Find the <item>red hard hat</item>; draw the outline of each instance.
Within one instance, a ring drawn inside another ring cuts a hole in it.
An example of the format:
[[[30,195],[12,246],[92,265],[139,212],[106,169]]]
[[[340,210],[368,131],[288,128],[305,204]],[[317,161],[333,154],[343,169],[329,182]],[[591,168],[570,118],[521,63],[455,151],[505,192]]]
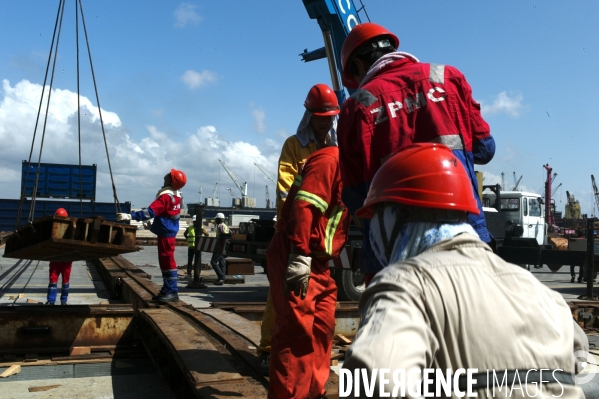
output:
[[[60,208],[56,210],[55,215],[56,216],[64,217],[68,217],[68,213],[64,208]]]
[[[407,147],[390,157],[379,169],[373,179],[366,199],[362,208],[357,211],[356,215],[363,218],[373,218],[373,206],[380,203],[393,202],[415,207],[443,209],[468,212],[479,214],[478,204],[474,196],[472,184],[465,168],[448,147],[442,144],[430,143],[418,143]]]
[[[343,68],[342,79],[343,85],[351,89],[358,88],[358,84],[353,77],[351,73],[351,69],[349,63],[353,52],[363,44],[375,37],[384,35],[389,37],[394,42],[393,44],[396,49],[399,47],[400,42],[396,35],[395,35],[380,25],[373,23],[363,23],[357,25],[350,31],[343,44],[341,52],[341,63]]]
[[[171,184],[174,189],[177,190],[181,189],[186,183],[186,177],[185,173],[179,170],[173,169],[172,168],[170,173],[171,177]]]
[[[331,116],[339,114],[340,110],[337,97],[333,90],[327,84],[315,84],[310,90],[307,96],[304,104],[305,108],[313,114],[319,116]]]

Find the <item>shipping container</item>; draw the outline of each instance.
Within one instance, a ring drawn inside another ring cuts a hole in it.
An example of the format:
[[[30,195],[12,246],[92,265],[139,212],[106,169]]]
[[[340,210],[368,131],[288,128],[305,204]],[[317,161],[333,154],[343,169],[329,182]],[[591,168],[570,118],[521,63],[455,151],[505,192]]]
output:
[[[36,198],[84,199],[94,201],[95,199],[96,187],[97,165],[81,165],[63,164],[41,163],[36,194]],[[38,164],[34,163],[29,164],[27,161],[23,161],[22,168],[21,190],[25,189],[25,196],[31,198],[35,184]]]
[[[33,220],[44,216],[53,215],[58,208],[64,208],[71,217],[79,217],[102,216],[108,221],[116,221],[116,210],[114,202],[77,201],[43,200],[36,199]],[[0,231],[14,231],[20,201],[17,199],[0,199]],[[31,202],[27,199],[23,205],[20,220],[20,226],[27,223]],[[124,213],[131,213],[131,202],[120,203],[120,211]]]

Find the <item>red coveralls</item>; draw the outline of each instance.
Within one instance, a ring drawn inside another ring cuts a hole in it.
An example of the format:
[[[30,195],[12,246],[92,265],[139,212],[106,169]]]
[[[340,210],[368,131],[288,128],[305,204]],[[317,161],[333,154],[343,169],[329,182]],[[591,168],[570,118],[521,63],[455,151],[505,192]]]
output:
[[[151,232],[157,235],[157,239],[158,259],[163,278],[164,283],[161,289],[161,294],[169,294],[178,292],[177,283],[177,266],[174,257],[176,242],[176,235],[179,229],[179,218],[181,203],[181,198],[171,187],[164,187],[159,193],[154,201],[149,205],[148,209],[135,212],[131,214],[133,220],[146,220],[154,217],[154,222],[151,227]]]
[[[474,101],[471,88],[462,73],[453,66],[415,62],[413,58],[406,57],[382,66],[371,79],[363,84],[342,106],[338,124],[338,133],[340,153],[340,161],[343,183],[343,201],[353,215],[363,204],[376,171],[388,157],[407,145],[420,142],[435,142],[447,145],[462,163],[468,172],[481,215],[470,214],[469,222],[485,243],[493,240],[487,228],[478,193],[478,185],[473,168],[475,164],[486,164],[494,157],[495,144],[488,125],[481,116],[479,104]],[[362,250],[361,268],[363,273],[375,273],[382,269],[372,252],[369,239],[365,239]],[[369,221],[364,221],[363,233],[366,238],[369,232]]]
[[[296,178],[282,209],[275,236],[271,242],[267,254],[271,294],[275,310],[275,328],[272,338],[270,364],[270,387],[268,397],[272,399],[300,398],[317,398],[324,394],[324,386],[329,377],[330,365],[330,354],[335,325],[335,309],[337,293],[335,282],[330,275],[328,260],[338,256],[345,243],[349,221],[348,212],[341,200],[342,185],[338,163],[339,151],[337,147],[327,147],[313,153],[307,160],[302,172]],[[305,299],[285,292],[285,276],[291,247],[295,253],[312,257],[309,285]]]
[[[60,274],[62,277],[62,285],[70,283],[70,276],[72,268],[72,262],[68,261],[69,262],[51,261],[49,264],[49,277],[50,283],[56,284]]]
[[[158,252],[160,269],[163,271],[176,270],[177,266],[174,258],[174,254],[176,242],[176,236],[179,227],[178,216],[180,214],[181,198],[174,195],[162,194],[148,206],[154,214],[154,222],[150,230],[158,236]]]

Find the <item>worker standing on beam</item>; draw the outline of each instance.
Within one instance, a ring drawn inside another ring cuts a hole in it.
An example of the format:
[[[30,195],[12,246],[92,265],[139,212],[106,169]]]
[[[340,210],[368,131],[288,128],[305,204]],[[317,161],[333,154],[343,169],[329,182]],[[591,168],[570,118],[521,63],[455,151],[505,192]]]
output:
[[[282,148],[278,164],[278,172],[276,192],[277,203],[276,201],[277,213],[276,220],[280,220],[280,214],[284,204],[295,178],[299,173],[307,158],[318,149],[330,145],[337,145],[336,128],[336,116],[339,112],[339,106],[337,98],[333,90],[325,84],[315,84],[310,90],[304,103],[305,110],[295,135],[289,137],[285,142]],[[271,296],[269,292],[261,326],[261,339],[258,351],[260,358],[260,368],[263,375],[268,375],[269,371],[270,342],[274,326],[274,310]]]
[[[60,301],[62,305],[67,305],[67,303],[70,287],[70,276],[72,268],[72,261],[51,261],[49,264],[49,282],[46,305],[55,305],[57,294],[57,285],[59,276],[62,276],[62,283]],[[55,211],[55,216],[64,217],[69,217],[67,212],[64,208],[60,208]]]
[[[513,389],[521,390],[512,397],[546,397],[585,398],[582,390],[574,385],[572,377],[576,371],[573,360],[589,350],[588,338],[572,317],[572,313],[561,295],[545,286],[526,270],[502,260],[482,241],[468,221],[468,214],[477,214],[479,209],[471,188],[470,175],[450,149],[443,144],[421,143],[406,147],[388,159],[374,175],[364,206],[356,212],[359,217],[371,220],[370,241],[376,257],[387,267],[376,275],[360,299],[360,325],[355,338],[345,357],[343,376],[356,375],[353,370],[361,370],[362,376],[386,369],[394,377],[373,386],[377,398],[381,388],[390,393],[396,383],[396,369],[406,372],[402,392],[407,391],[406,397],[463,397],[467,380],[476,381],[472,388],[475,397],[500,397],[511,397]],[[478,368],[470,380],[459,372]],[[447,379],[459,378],[459,384],[446,386]],[[420,385],[424,379],[437,384],[433,387]],[[436,371],[433,375],[425,373],[425,369]],[[441,371],[443,384],[437,380]],[[489,381],[487,371],[494,373]]]
[[[495,242],[486,226],[473,164],[487,164],[494,156],[495,144],[488,125],[481,116],[479,104],[474,101],[471,88],[462,73],[452,66],[420,62],[411,54],[397,51],[400,39],[382,26],[372,23],[362,23],[353,28],[344,42],[341,53],[343,70],[342,81],[346,87],[357,90],[343,105],[340,113],[338,130],[342,176],[344,185],[343,198],[353,216],[363,203],[374,175],[387,158],[405,146],[419,142],[433,142],[447,144],[466,169],[480,213],[469,215],[469,222],[482,240],[487,243]],[[365,239],[362,251],[361,267],[368,285],[373,275],[385,266],[378,263],[372,252],[369,241]],[[362,229],[365,237],[369,236],[369,221],[363,221]]]
[[[271,296],[275,311],[275,327],[272,337],[270,376],[268,397],[272,399],[299,398],[319,399],[325,394],[324,387],[330,373],[330,356],[335,326],[335,311],[337,295],[336,283],[330,275],[328,261],[339,256],[346,240],[349,219],[347,210],[341,200],[341,179],[338,162],[339,152],[338,147],[330,146],[317,151],[308,158],[301,172],[295,179],[277,222],[277,230],[268,248],[267,255]]]
[[[186,175],[180,170],[171,169],[170,173],[164,175],[164,185],[158,192],[154,201],[146,209],[129,214],[125,213],[117,213],[117,221],[133,220],[142,221],[154,218],[154,222],[151,227],[151,232],[157,235],[159,265],[162,272],[163,285],[158,295],[153,297],[153,301],[164,302],[178,301],[177,272],[177,266],[174,257],[176,242],[176,236],[179,230],[179,224],[182,196],[180,190],[186,183]]]

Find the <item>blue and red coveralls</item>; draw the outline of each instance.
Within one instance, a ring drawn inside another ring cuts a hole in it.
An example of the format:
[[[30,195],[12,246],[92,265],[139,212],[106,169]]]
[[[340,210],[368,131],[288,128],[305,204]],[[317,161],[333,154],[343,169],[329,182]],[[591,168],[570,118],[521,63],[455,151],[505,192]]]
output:
[[[468,220],[483,241],[489,243],[493,239],[487,228],[478,191],[478,186],[473,164],[486,164],[494,157],[495,144],[488,125],[481,116],[479,104],[474,101],[471,88],[462,73],[452,66],[418,62],[408,57],[396,60],[380,68],[372,78],[366,82],[342,105],[338,126],[338,136],[343,187],[343,200],[353,215],[363,204],[375,173],[388,157],[407,145],[420,142],[437,142],[449,146],[468,172],[481,215],[470,215]],[[367,279],[383,268],[372,252],[369,239],[365,239],[361,253],[361,268]],[[363,232],[368,238],[369,230],[369,220],[363,220]]]
[[[70,276],[72,268],[72,262],[51,261],[49,264],[49,283],[47,297],[47,301],[53,304],[55,303],[57,294],[57,283],[60,274],[62,277],[62,283],[60,300],[62,304],[67,302],[70,286]]]
[[[275,234],[267,252],[267,258],[269,270],[270,290],[275,310],[275,327],[271,342],[269,399],[292,398],[304,399],[321,397],[324,393],[324,386],[329,377],[331,349],[335,326],[335,309],[337,294],[335,282],[330,275],[328,261],[338,256],[345,243],[349,219],[347,210],[341,200],[342,185],[338,162],[339,152],[338,147],[327,147],[313,153],[307,160],[301,173],[296,177],[283,206]],[[285,276],[291,249],[295,253],[312,257],[309,285],[305,299],[285,292]]]
[[[164,283],[159,294],[178,294],[177,283],[177,266],[174,258],[174,254],[176,242],[176,236],[179,230],[179,223],[181,203],[181,195],[178,190],[174,190],[170,187],[165,187],[159,191],[156,200],[151,203],[147,209],[131,213],[132,219],[139,221],[148,220],[154,218],[150,231],[157,235],[157,240],[159,263],[163,278]]]

